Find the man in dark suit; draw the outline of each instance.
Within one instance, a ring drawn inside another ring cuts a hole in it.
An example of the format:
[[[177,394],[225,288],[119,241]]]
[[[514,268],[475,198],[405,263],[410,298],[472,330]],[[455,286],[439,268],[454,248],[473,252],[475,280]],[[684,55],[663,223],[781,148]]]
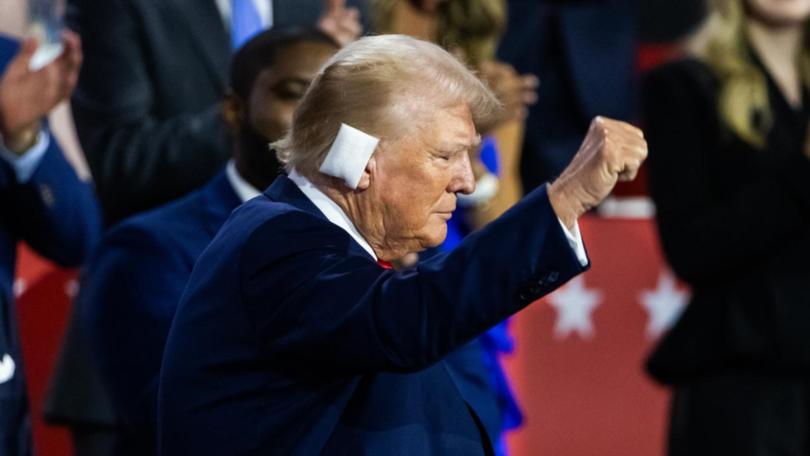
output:
[[[293,110],[319,68],[339,47],[330,37],[313,29],[276,27],[258,35],[246,43],[235,55],[231,67],[231,91],[225,103],[225,118],[233,135],[233,159],[224,170],[204,187],[177,201],[128,219],[112,228],[105,236],[84,272],[79,300],[90,341],[104,385],[110,393],[115,413],[120,418],[121,438],[114,453],[144,456],[156,453],[156,411],[158,376],[166,337],[178,302],[195,262],[234,208],[267,187],[279,172],[279,163],[266,144],[280,138],[288,128]]]
[[[524,191],[528,192],[560,174],[577,150],[580,139],[594,116],[601,115],[624,120],[633,120],[636,116],[635,85],[637,37],[636,0],[577,0],[573,1],[535,0],[508,0],[508,22],[498,52],[500,59],[513,65],[520,74],[535,74],[541,81],[537,102],[530,107],[526,123],[524,143],[520,168]]]
[[[354,38],[360,31],[357,21],[359,12],[333,0],[323,9],[320,0],[171,0],[164,1],[120,0],[111,1],[72,0],[68,21],[84,36],[86,60],[72,104],[79,137],[96,183],[107,223],[172,200],[202,186],[220,170],[230,156],[225,129],[220,117],[221,103],[227,84],[226,75],[231,51],[252,34],[263,28],[280,25],[314,25],[318,21],[323,28],[342,40]],[[362,6],[366,2],[355,0],[352,5]]]
[[[69,97],[75,83],[81,61],[80,41],[76,35],[68,32],[65,37],[65,50],[54,62],[33,73],[28,67],[37,43],[28,40],[19,51],[15,41],[0,36],[0,166],[0,454],[7,456],[29,455],[33,452],[31,444],[31,426],[15,314],[12,285],[14,281],[17,243],[24,240],[39,253],[63,266],[79,266],[95,244],[100,230],[100,217],[91,186],[81,181],[65,159],[56,141],[44,125],[43,119],[52,108]]]
[[[647,151],[641,132],[625,123],[597,118],[570,168],[554,183],[531,193],[501,218],[463,240],[455,250],[402,272],[391,271],[388,261],[441,244],[458,193],[472,193],[475,184],[468,153],[479,141],[475,126],[493,115],[498,103],[493,94],[466,67],[436,45],[402,36],[385,35],[360,39],[340,51],[314,81],[295,112],[290,133],[274,145],[290,176],[278,177],[266,192],[237,208],[196,263],[172,323],[162,364],[158,408],[160,451],[165,455],[206,454],[492,454],[493,448],[475,410],[469,405],[443,360],[447,354],[582,271],[589,264],[576,229],[576,218],[607,195],[618,180],[633,178]]]

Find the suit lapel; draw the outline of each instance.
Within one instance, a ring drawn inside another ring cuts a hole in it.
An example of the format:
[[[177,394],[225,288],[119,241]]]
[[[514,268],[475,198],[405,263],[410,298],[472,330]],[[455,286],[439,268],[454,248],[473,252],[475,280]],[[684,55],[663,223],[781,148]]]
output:
[[[281,174],[263,194],[273,201],[288,204],[301,210],[315,215],[330,224],[333,224],[304,193],[300,190],[296,184],[285,175]],[[374,261],[373,257],[347,233],[341,227],[340,229],[350,241],[348,245],[348,251],[350,254],[359,255]]]
[[[299,209],[313,214],[328,221],[326,217],[304,193],[300,190],[296,184],[285,175],[280,175],[264,193],[268,198],[274,201],[289,204]]]
[[[205,63],[220,89],[224,91],[226,84],[226,75],[231,52],[230,41],[221,16],[214,0],[154,0],[159,2],[166,1],[172,5],[175,10],[173,15],[179,26],[186,28],[196,50]]]

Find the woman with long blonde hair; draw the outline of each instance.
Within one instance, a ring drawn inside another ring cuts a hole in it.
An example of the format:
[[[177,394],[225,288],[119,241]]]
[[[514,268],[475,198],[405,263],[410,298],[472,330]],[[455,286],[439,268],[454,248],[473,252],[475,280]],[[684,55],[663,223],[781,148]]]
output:
[[[648,76],[645,87],[645,111],[650,154],[650,181],[664,253],[675,272],[692,287],[692,301],[672,330],[663,338],[649,360],[648,369],[655,378],[674,387],[669,443],[670,456],[731,455],[810,455],[810,147],[807,140],[810,117],[810,33],[810,0],[719,0],[713,3],[706,29],[690,57],[661,67]]]

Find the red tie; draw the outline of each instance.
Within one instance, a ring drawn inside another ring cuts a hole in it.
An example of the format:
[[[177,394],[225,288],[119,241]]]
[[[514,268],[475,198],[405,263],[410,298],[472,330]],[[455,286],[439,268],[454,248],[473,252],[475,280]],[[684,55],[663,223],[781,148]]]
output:
[[[377,264],[384,269],[389,270],[393,269],[393,267],[392,263],[383,260],[379,260],[378,259]]]

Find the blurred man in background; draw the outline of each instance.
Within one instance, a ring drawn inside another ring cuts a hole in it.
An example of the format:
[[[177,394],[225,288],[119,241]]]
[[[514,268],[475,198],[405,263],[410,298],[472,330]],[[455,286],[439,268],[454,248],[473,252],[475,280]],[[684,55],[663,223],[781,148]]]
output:
[[[75,85],[82,59],[80,39],[69,31],[64,38],[64,52],[57,59],[38,71],[30,71],[29,64],[38,44],[30,40],[25,42],[19,52],[16,42],[0,37],[0,154],[0,279],[0,454],[7,456],[28,455],[32,453],[30,420],[19,338],[16,325],[12,286],[14,279],[17,243],[23,239],[39,253],[63,266],[79,266],[95,245],[100,229],[100,217],[91,185],[81,181],[63,156],[59,146],[49,133],[43,119],[58,104],[69,97]]]
[[[107,223],[172,200],[201,186],[218,172],[230,156],[220,105],[227,83],[227,69],[231,52],[257,32],[278,25],[317,25],[343,44],[354,39],[362,32],[360,18],[364,1],[355,1],[347,8],[345,0],[174,0],[164,2],[72,0],[68,20],[82,35],[86,44],[86,60],[72,104],[78,133],[98,190]]]
[[[518,72],[536,75],[541,82],[537,102],[530,108],[526,124],[524,145],[520,168],[524,192],[530,191],[542,183],[559,175],[577,151],[581,137],[587,130],[592,116],[603,115],[624,120],[633,120],[636,116],[635,64],[637,41],[637,2],[633,0],[589,0],[569,1],[509,0],[507,26],[498,51],[498,58],[513,65]]]

